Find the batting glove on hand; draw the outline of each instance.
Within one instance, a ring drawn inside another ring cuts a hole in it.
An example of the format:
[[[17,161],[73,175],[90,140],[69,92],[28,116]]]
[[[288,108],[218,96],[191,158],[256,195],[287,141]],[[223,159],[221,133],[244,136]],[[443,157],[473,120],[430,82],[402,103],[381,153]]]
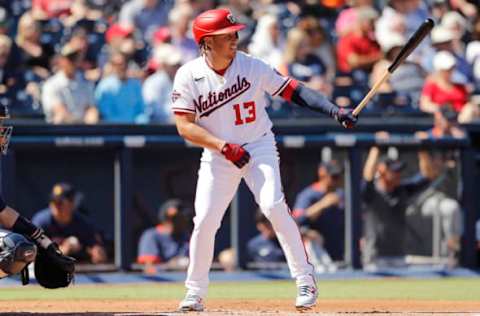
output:
[[[353,110],[349,109],[341,108],[339,108],[338,112],[334,115],[335,118],[343,127],[348,128],[353,128],[357,122],[357,117],[353,115]]]
[[[239,145],[235,144],[226,143],[223,147],[221,151],[221,152],[225,157],[228,160],[232,162],[236,166],[241,169],[243,167],[248,163],[250,159],[250,155],[249,152]]]

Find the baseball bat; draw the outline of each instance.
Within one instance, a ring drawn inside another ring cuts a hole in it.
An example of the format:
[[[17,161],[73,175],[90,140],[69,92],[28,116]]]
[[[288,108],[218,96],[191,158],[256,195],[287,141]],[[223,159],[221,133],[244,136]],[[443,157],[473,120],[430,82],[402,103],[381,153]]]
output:
[[[411,53],[419,44],[426,36],[432,29],[434,25],[434,21],[429,18],[425,20],[410,38],[390,65],[385,71],[381,77],[372,87],[362,100],[353,111],[353,115],[358,116],[362,110],[370,100],[376,93],[380,87],[391,75],[398,67]]]

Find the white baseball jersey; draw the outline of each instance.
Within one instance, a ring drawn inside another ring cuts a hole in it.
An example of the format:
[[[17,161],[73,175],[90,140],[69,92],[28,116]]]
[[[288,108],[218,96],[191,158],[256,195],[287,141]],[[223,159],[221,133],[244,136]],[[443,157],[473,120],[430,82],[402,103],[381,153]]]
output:
[[[282,92],[291,79],[282,76],[271,67],[263,61],[239,51],[222,77],[208,66],[203,56],[189,62],[182,66],[176,73],[172,96],[173,103],[171,108],[175,112],[183,112],[195,114],[197,123],[215,136],[231,143],[240,144],[250,143],[257,140],[271,130],[272,123],[266,112],[267,101],[264,93],[274,96]]]

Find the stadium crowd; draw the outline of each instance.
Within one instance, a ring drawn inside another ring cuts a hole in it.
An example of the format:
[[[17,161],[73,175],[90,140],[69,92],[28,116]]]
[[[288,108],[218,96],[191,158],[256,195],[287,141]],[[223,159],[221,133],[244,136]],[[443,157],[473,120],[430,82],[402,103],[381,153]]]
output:
[[[169,106],[173,75],[181,64],[198,56],[199,50],[191,36],[190,27],[193,18],[201,11],[220,6],[228,7],[239,20],[248,26],[240,32],[240,48],[271,63],[283,74],[287,74],[324,93],[340,106],[355,106],[368,90],[370,84],[378,78],[408,38],[426,18],[431,17],[437,23],[430,36],[417,48],[407,62],[400,66],[367,108],[371,113],[402,113],[409,115],[435,112],[442,107],[450,107],[455,110],[461,123],[471,122],[479,117],[480,71],[480,20],[478,0],[322,0],[316,1],[248,0],[199,1],[177,0],[13,0],[0,2],[0,103],[9,106],[12,117],[43,119],[53,124],[110,122],[121,123],[171,123]],[[281,100],[273,100],[269,111],[273,118],[299,117],[306,114],[283,104]]]

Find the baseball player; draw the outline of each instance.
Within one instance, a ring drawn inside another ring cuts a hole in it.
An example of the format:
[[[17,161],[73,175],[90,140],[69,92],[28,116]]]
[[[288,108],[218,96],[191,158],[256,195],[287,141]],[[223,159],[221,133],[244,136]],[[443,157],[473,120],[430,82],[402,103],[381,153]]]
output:
[[[228,9],[217,9],[204,12],[196,17],[193,23],[193,35],[201,50],[201,56],[185,64],[176,73],[172,95],[172,109],[179,134],[189,142],[204,147],[196,190],[194,228],[190,244],[190,261],[186,281],[187,295],[178,307],[183,311],[200,311],[204,309],[203,299],[206,295],[209,281],[208,275],[213,257],[215,235],[225,211],[243,177],[262,211],[272,224],[286,257],[292,277],[296,279],[298,291],[295,305],[300,310],[307,309],[315,305],[318,294],[312,265],[308,262],[297,226],[291,216],[282,191],[279,169],[279,158],[274,136],[271,130],[272,124],[267,114],[265,93],[275,96],[280,96],[301,106],[328,114],[346,127],[353,127],[357,120],[350,110],[340,109],[319,93],[304,86],[293,79],[281,75],[264,62],[237,50],[238,31],[245,27],[237,22]]]
[[[26,218],[20,215],[17,211],[6,205],[6,204],[0,193],[0,225],[12,232],[3,232],[0,236],[0,278],[15,274],[22,272],[22,281],[24,284],[28,283],[28,275],[26,275],[26,267],[37,258],[38,253],[42,251],[42,256],[48,257],[47,261],[69,274],[73,274],[75,259],[62,254],[57,245],[39,228]],[[7,150],[12,130],[12,126],[3,126],[3,121],[9,117],[6,107],[0,107],[0,149],[1,153],[5,154]]]

